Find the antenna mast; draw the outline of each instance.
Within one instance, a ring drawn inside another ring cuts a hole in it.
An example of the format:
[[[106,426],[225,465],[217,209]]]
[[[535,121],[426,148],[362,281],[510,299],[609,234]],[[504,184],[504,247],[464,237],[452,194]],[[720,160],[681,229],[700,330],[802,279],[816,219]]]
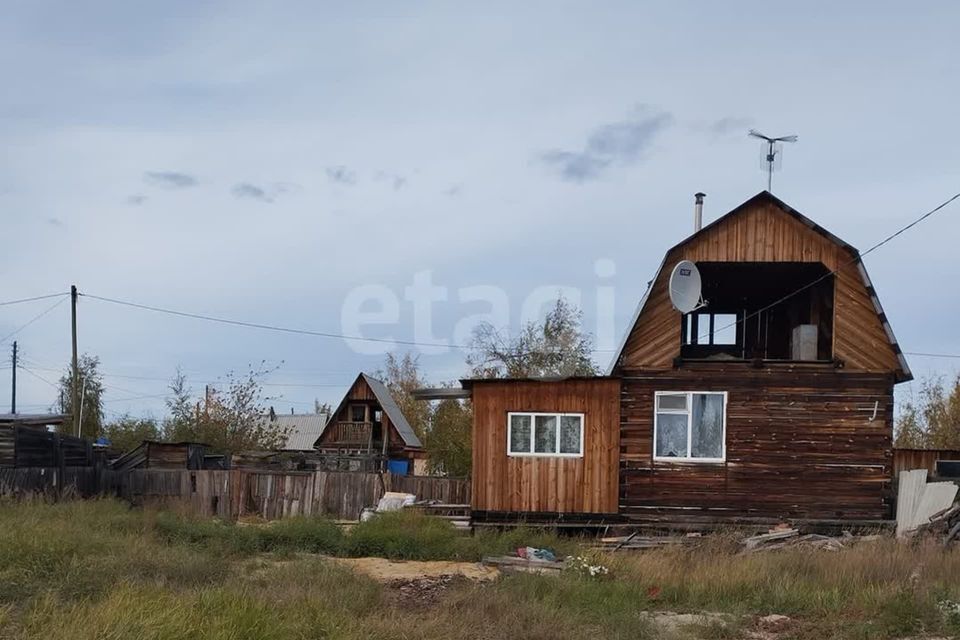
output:
[[[756,130],[752,129],[748,131],[748,135],[765,141],[767,148],[765,158],[765,162],[767,166],[768,180],[767,191],[772,192],[772,175],[775,168],[775,164],[779,161],[779,157],[782,152],[782,142],[795,143],[798,139],[798,135],[792,135],[777,137],[771,137],[763,134]]]

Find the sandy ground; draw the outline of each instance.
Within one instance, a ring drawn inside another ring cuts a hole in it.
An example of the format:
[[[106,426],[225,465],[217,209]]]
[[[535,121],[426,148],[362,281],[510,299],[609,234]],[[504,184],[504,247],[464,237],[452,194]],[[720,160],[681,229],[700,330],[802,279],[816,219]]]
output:
[[[478,563],[443,561],[395,561],[379,558],[329,558],[333,561],[369,576],[381,583],[389,583],[399,580],[417,580],[427,578],[438,578],[442,576],[459,576],[478,581],[488,581],[496,579],[501,573],[495,568],[484,566]]]

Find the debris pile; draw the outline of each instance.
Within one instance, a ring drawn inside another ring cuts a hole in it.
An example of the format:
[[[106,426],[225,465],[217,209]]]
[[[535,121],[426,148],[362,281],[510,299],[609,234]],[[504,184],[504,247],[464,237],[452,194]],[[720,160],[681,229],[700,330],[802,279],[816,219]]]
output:
[[[919,525],[913,532],[916,535],[936,536],[943,546],[948,546],[952,543],[960,541],[960,502],[959,502],[946,509],[940,511],[929,518],[928,522]]]
[[[601,537],[594,547],[604,551],[655,549],[679,545],[686,545],[695,542],[701,537],[699,533],[691,533],[681,536],[669,536],[665,535],[651,536],[640,536],[636,531],[627,536]]]
[[[773,528],[766,533],[744,539],[741,543],[744,548],[742,553],[751,553],[761,551],[768,551],[786,548],[803,548],[835,552],[848,547],[855,543],[880,539],[881,535],[869,535],[855,536],[845,530],[841,536],[832,536],[817,534],[801,534],[799,530],[784,524]]]
[[[403,604],[417,606],[429,606],[437,603],[444,592],[457,577],[453,575],[440,575],[407,580],[394,580],[387,585],[396,590],[398,598]]]
[[[523,572],[545,574],[559,574],[566,566],[564,562],[559,561],[551,550],[528,547],[517,548],[515,555],[506,556],[486,557],[482,559],[483,565],[497,568],[502,571],[515,572]]]

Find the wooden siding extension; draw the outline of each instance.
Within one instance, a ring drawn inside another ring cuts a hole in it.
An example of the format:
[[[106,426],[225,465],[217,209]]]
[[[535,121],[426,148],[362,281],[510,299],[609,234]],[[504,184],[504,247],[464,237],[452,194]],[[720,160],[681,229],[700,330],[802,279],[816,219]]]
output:
[[[893,453],[893,469],[895,478],[903,470],[927,469],[929,475],[933,477],[936,473],[936,463],[941,460],[960,460],[960,450],[922,449],[916,449],[894,448]]]
[[[847,370],[870,372],[889,372],[901,369],[898,357],[888,338],[856,263],[851,263],[855,256],[846,248],[804,224],[768,200],[760,199],[729,216],[667,253],[663,267],[651,287],[645,306],[626,341],[620,367],[625,370],[670,369],[681,348],[680,315],[669,302],[668,282],[673,265],[683,259],[706,262],[819,262],[832,271],[836,270],[834,294],[833,356],[843,361]]]
[[[847,519],[883,519],[891,517],[893,375],[807,370],[801,368],[759,369],[731,366],[718,369],[714,366],[668,372],[626,373],[622,381],[620,452],[620,512],[624,515]],[[653,461],[654,393],[670,391],[728,391],[725,463],[667,462]]]
[[[474,429],[473,434],[473,491],[472,508],[476,511],[498,512],[583,513],[615,514],[617,510],[617,476],[619,441],[619,380],[605,378],[558,381],[477,381],[473,388]],[[559,412],[584,414],[584,456],[579,458],[563,457],[512,457],[507,455],[507,414],[517,412]]]

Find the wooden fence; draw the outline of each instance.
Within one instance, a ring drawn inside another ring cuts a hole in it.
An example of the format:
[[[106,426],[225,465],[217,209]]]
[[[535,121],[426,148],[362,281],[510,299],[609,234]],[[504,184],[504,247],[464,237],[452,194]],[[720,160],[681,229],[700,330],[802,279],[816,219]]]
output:
[[[117,496],[136,504],[177,502],[188,505],[196,513],[230,519],[251,515],[271,519],[303,515],[326,515],[337,519],[356,520],[364,507],[375,506],[385,491],[398,491],[415,494],[421,500],[437,500],[445,503],[470,504],[470,480],[354,472],[319,471],[315,472],[280,472],[256,470],[176,470],[140,469],[118,472],[95,468],[82,467],[64,469],[44,468],[0,469],[0,496],[44,495]]]

